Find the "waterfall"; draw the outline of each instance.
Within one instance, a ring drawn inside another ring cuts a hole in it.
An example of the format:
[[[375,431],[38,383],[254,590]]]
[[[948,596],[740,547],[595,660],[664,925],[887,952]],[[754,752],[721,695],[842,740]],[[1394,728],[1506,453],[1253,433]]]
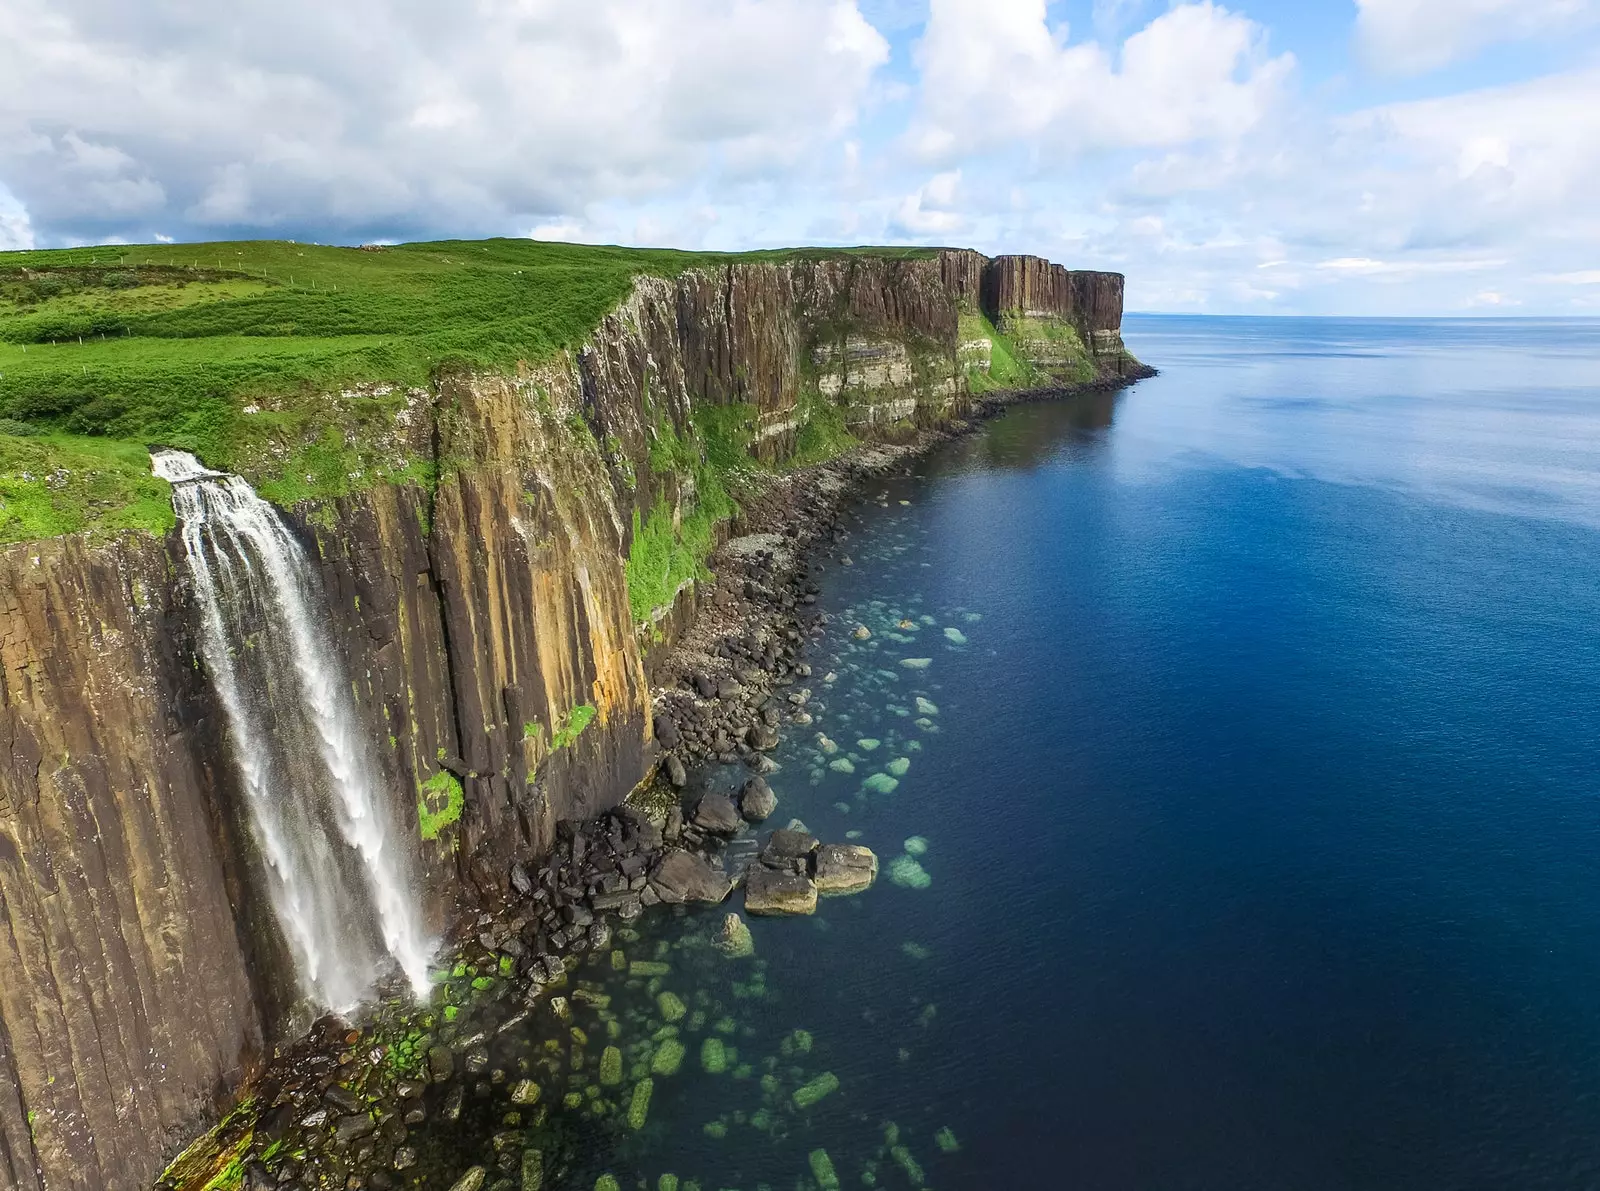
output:
[[[320,576],[280,515],[241,478],[207,469],[188,453],[162,450],[153,454],[153,472],[171,483],[189,571],[201,615],[201,653],[223,707],[255,841],[265,861],[270,902],[293,953],[302,992],[321,1007],[348,1011],[369,997],[383,969],[396,963],[419,996],[427,989],[430,953],[410,885],[405,849],[395,837],[347,679],[331,637]]]

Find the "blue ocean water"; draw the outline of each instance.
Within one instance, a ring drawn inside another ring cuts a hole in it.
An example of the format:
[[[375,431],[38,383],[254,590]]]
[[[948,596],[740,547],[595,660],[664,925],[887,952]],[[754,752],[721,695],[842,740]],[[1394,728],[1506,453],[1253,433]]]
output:
[[[941,1181],[951,1185],[1104,1188],[1580,1187],[1600,1183],[1600,333],[1595,324],[1130,318],[1129,345],[1164,374],[1119,395],[1017,409],[859,514],[861,545],[904,538],[914,550],[840,569],[826,584],[831,608],[917,595],[928,610],[978,613],[966,647],[930,651],[942,728],[889,806],[869,809],[873,830],[926,836],[927,890],[887,890],[862,914],[857,943],[898,930],[936,948],[922,986],[938,997],[941,1059],[914,1087],[947,1110],[964,1146]]]
[[[612,1030],[640,1074],[667,1035],[687,1044],[682,1070],[655,1079],[646,1127],[591,1143],[573,1187],[611,1170],[622,1187],[650,1186],[669,1170],[703,1188],[873,1187],[1138,1189],[1577,1188],[1600,1182],[1600,324],[1129,318],[1128,343],[1163,374],[1123,392],[1020,407],[871,491],[819,572],[830,629],[813,650],[812,725],[788,730],[773,780],[781,810],[829,841],[855,837],[880,853],[886,870],[869,893],[825,901],[815,919],[752,922],[757,958],[725,961],[706,946],[724,911],[650,915],[618,945],[671,969],[651,981],[615,976]],[[653,1016],[662,987],[681,994],[691,1013],[669,1029]],[[826,1073],[838,1086],[815,1104],[796,1106],[792,1091]],[[697,1061],[713,1033],[737,1051],[719,1073]]]

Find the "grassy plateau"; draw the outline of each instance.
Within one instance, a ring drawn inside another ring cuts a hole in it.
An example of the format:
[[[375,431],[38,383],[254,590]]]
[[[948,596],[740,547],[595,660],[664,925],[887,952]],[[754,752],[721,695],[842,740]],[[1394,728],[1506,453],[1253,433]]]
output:
[[[862,251],[878,255],[921,256],[928,250],[792,250],[726,255],[498,239],[352,248],[273,241],[85,248],[0,254],[0,542],[137,527],[161,533],[172,523],[164,484],[149,477],[147,447],[168,446],[194,451],[211,466],[249,473],[265,496],[284,504],[307,497],[339,495],[357,484],[427,478],[432,458],[391,433],[398,409],[446,367],[493,369],[540,362],[582,342],[641,274],[667,275],[735,260],[780,260]]]

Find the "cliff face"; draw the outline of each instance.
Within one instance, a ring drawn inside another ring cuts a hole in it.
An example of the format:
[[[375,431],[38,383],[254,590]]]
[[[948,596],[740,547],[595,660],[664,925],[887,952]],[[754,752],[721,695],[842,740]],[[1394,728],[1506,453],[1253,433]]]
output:
[[[449,374],[401,408],[389,433],[432,446],[437,483],[387,486],[291,510],[305,544],[319,557],[332,620],[398,823],[405,824],[430,928],[437,933],[509,879],[513,863],[543,854],[562,819],[586,817],[621,801],[655,761],[642,651],[668,637],[730,507],[725,484],[738,469],[825,456],[860,438],[892,436],[962,414],[999,354],[1018,356],[1042,379],[1118,378],[1131,366],[1120,341],[1121,276],[1072,273],[1040,260],[952,251],[924,260],[842,255],[643,278],[578,351],[514,375]],[[146,1186],[181,1135],[292,1019],[286,952],[251,877],[257,868],[219,712],[198,659],[180,546],[133,533],[95,547],[70,538],[0,550],[0,736],[9,747],[0,775],[0,1191]]]
[[[71,539],[13,547],[0,554],[0,728],[0,914],[0,1188],[131,1186],[222,1086],[237,1079],[261,1041],[260,992],[251,985],[226,868],[230,829],[218,820],[217,727],[198,704],[198,675],[180,647],[182,610],[165,544],[148,536],[133,535],[97,549]]]

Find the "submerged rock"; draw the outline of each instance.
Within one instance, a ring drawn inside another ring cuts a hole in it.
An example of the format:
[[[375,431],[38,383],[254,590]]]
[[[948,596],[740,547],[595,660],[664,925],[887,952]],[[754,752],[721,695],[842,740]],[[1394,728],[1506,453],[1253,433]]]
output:
[[[890,879],[893,883],[904,888],[925,889],[931,885],[931,877],[915,858],[909,855],[901,855],[890,863],[888,871]]]
[[[913,856],[923,856],[928,850],[928,842],[925,837],[913,836],[905,840],[903,847],[905,852]]]
[[[897,778],[885,773],[874,773],[864,780],[862,784],[863,789],[874,794],[885,795],[893,792],[898,786],[899,782]]]
[[[635,1085],[630,1101],[628,1113],[628,1125],[634,1130],[642,1129],[646,1122],[653,1091],[653,1081],[647,1077]]]
[[[807,1158],[814,1178],[820,1191],[839,1191],[841,1184],[827,1151],[820,1148],[811,1152]]]
[[[485,1181],[487,1171],[479,1165],[471,1168],[451,1186],[450,1191],[480,1191]]]
[[[528,1149],[523,1153],[521,1167],[521,1191],[542,1191],[544,1184],[544,1175],[543,1152],[538,1149]]]
[[[717,949],[730,958],[744,958],[754,955],[755,949],[753,937],[749,927],[737,913],[730,913],[726,917],[716,942]]]
[[[652,1058],[650,1068],[652,1075],[666,1077],[677,1073],[687,1053],[687,1047],[674,1036],[664,1039]]]
[[[864,846],[851,844],[827,844],[818,849],[815,861],[815,885],[819,894],[831,896],[854,894],[871,886],[878,872],[878,859],[872,851]]]
[[[727,1069],[728,1063],[726,1046],[719,1037],[707,1037],[702,1044],[700,1058],[702,1069],[710,1074],[723,1074]]]
[[[755,867],[750,871],[746,883],[745,905],[747,912],[756,915],[773,916],[809,915],[816,911],[818,888],[809,877],[790,872],[782,872],[764,867]]]
[[[832,1072],[824,1072],[795,1090],[792,1095],[793,1104],[801,1110],[808,1109],[838,1089],[840,1082]]]
[[[541,1089],[536,1082],[530,1079],[524,1079],[517,1082],[513,1087],[510,1096],[512,1103],[522,1106],[535,1104],[540,1099]]]

